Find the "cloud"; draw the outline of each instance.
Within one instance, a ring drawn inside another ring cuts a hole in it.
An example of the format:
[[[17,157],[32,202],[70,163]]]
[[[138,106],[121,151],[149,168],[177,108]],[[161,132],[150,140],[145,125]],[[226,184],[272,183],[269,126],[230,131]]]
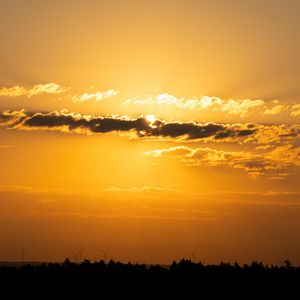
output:
[[[26,130],[55,130],[63,132],[92,133],[98,133],[121,132],[133,134],[137,138],[154,138],[160,140],[168,140],[185,142],[199,141],[232,142],[254,144],[272,145],[281,144],[286,141],[294,140],[300,137],[300,124],[288,125],[272,125],[250,124],[227,124],[209,123],[169,121],[152,118],[150,122],[148,117],[142,116],[135,118],[130,118],[127,116],[95,116],[76,114],[65,110],[46,113],[28,113],[23,110],[18,111],[5,111],[0,114],[0,126],[13,129]]]
[[[123,116],[111,116],[101,117],[83,116],[79,114],[70,113],[65,111],[45,113],[38,113],[28,114],[22,111],[5,111],[0,114],[0,125],[11,128],[18,129],[45,129],[58,130],[68,132],[79,130],[86,131],[92,133],[103,133],[117,131],[134,131],[140,137],[165,137],[191,140],[208,138],[219,140],[227,138],[235,138],[240,139],[245,138],[254,134],[256,129],[251,126],[238,124],[232,125],[228,125],[212,123],[180,122],[168,122],[163,120],[155,119],[150,122],[147,118],[143,116],[133,119]]]
[[[187,166],[205,166],[214,167],[225,166],[237,169],[242,169],[254,177],[264,174],[272,174],[271,179],[281,179],[289,175],[289,174],[286,170],[293,166],[300,166],[300,148],[289,144],[280,146],[268,152],[261,152],[257,153],[241,151],[226,151],[218,150],[206,147],[204,148],[192,148],[185,146],[180,146],[146,152],[142,153],[147,156],[160,157],[165,156],[170,157],[174,157],[178,159]]]
[[[118,187],[112,186],[112,187],[101,189],[102,192],[110,192],[115,193],[113,192],[119,193],[117,192],[134,193],[141,193],[160,192],[167,192],[172,191],[174,190],[166,187],[154,186],[145,186],[131,187],[125,188],[127,187]]]
[[[98,102],[113,96],[117,95],[119,92],[115,90],[111,89],[110,90],[102,92],[90,93],[84,93],[80,95],[76,95],[72,97],[72,99],[74,103],[90,101],[93,100]]]
[[[226,100],[213,96],[202,96],[198,98],[178,98],[175,96],[167,93],[163,93],[158,95],[149,95],[143,98],[135,97],[127,100],[122,103],[126,106],[131,105],[164,106],[197,111],[205,111],[213,113],[224,112],[233,115],[237,115],[243,118],[247,115],[257,113],[263,115],[277,115],[281,113],[288,112],[294,117],[300,115],[300,104],[287,103],[282,103],[278,100],[266,101],[259,99],[226,99]]]
[[[40,84],[36,85],[28,91],[28,96],[30,97],[36,95],[45,93],[48,94],[59,94],[64,92],[68,90],[66,89],[68,88],[60,86],[59,84],[53,83],[48,83],[46,84]]]
[[[21,86],[16,86],[8,87],[10,88],[4,87],[0,88],[0,96],[9,97],[15,97],[22,96],[31,97],[36,95],[45,93],[48,94],[59,94],[64,92],[68,89],[67,88],[55,83],[48,83],[44,84],[40,84],[36,85],[29,89]]]
[[[165,156],[182,157],[189,156],[191,153],[192,149],[186,146],[178,146],[174,147],[170,147],[172,148],[154,150],[147,152],[143,152],[144,155],[156,157]]]
[[[8,87],[10,88],[4,87],[0,88],[0,96],[7,97],[14,97],[23,96],[28,94],[28,90],[23,87],[19,86],[14,86],[12,87]]]
[[[171,106],[179,108],[186,108],[192,110],[200,110],[223,111],[232,114],[240,115],[242,117],[255,109],[255,108],[263,106],[265,103],[264,101],[259,99],[255,100],[248,99],[240,100],[235,100],[231,99],[227,100],[223,100],[220,98],[213,96],[203,96],[199,98],[193,98],[189,99],[181,98],[177,98],[170,94],[164,93],[156,96],[149,96],[144,99],[135,98],[126,100],[123,104],[126,105],[134,104],[137,105],[160,105]]]
[[[0,97],[15,97],[24,96],[29,98],[41,94],[60,94],[65,92],[71,89],[60,85],[56,83],[47,83],[45,84],[38,84],[30,88],[23,87],[18,85],[10,87],[0,87]],[[101,91],[93,93],[85,93],[78,95],[71,95],[66,96],[69,98],[70,97],[74,103],[84,102],[89,101],[101,101],[113,96],[119,94],[119,91],[112,89],[105,91]]]
[[[283,111],[284,107],[283,105],[277,105],[273,107],[265,110],[264,113],[266,115],[275,115],[281,113]]]
[[[18,110],[16,111],[4,111],[0,113],[0,126],[3,127],[9,128],[13,128],[27,118],[29,117],[26,115],[24,110]]]
[[[300,115],[300,104],[297,104],[292,106],[291,116],[295,117]]]
[[[227,112],[230,114],[234,114],[239,115],[242,117],[244,117],[251,109],[259,107],[265,104],[263,100],[252,100],[248,99],[242,100],[234,100],[230,99],[223,104],[221,108],[222,111]]]

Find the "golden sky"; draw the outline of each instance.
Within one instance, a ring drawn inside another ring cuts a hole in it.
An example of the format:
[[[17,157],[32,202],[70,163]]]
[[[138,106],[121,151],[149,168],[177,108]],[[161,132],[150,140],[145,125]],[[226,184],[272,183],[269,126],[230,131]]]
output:
[[[87,259],[101,258],[106,249],[115,260],[155,263],[169,263],[174,259],[195,257],[205,262],[262,260],[267,263],[280,263],[286,258],[300,264],[300,191],[299,187],[300,165],[300,34],[300,1],[238,1],[162,0],[158,1],[102,0],[71,1],[3,0],[0,4],[0,225],[0,260],[21,260],[21,248],[27,248],[26,258],[30,260],[61,260],[68,256],[72,259],[82,250]]]

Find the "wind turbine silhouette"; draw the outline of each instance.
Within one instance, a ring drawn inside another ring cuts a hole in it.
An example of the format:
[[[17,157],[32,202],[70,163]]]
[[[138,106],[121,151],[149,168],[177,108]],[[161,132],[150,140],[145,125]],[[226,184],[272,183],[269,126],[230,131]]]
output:
[[[83,250],[84,249],[79,250],[78,255],[79,253],[79,262],[82,262],[82,258]]]
[[[196,261],[197,257],[196,252],[197,254],[197,251],[193,251],[192,253],[188,255],[188,259],[189,257],[191,261],[194,262]]]
[[[78,263],[82,262],[82,259],[83,249],[81,249],[77,252],[75,252],[74,257],[74,262]]]
[[[110,249],[103,249],[105,250],[100,250],[101,253],[103,253],[102,258],[105,263],[107,263],[108,258],[108,254],[110,251]],[[96,252],[95,256],[96,258],[96,254],[97,254]]]
[[[25,253],[29,251],[28,250],[21,247],[21,250],[22,262],[25,262]]]

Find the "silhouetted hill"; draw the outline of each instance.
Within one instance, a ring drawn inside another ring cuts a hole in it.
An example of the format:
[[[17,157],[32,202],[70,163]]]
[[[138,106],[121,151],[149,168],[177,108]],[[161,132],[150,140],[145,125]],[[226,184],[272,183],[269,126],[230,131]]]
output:
[[[294,267],[287,260],[284,266],[268,266],[258,262],[254,262],[250,265],[243,265],[224,263],[217,265],[205,265],[201,263],[194,263],[188,260],[173,262],[169,269],[158,265],[125,264],[111,260],[107,264],[103,261],[92,263],[86,260],[80,264],[75,264],[66,259],[65,263],[59,264],[50,263],[33,266],[27,265],[19,267],[5,266],[0,267],[0,280],[1,294],[6,295],[6,299],[12,299],[18,297],[30,297],[30,299],[68,299],[72,298],[93,299],[252,299],[300,299],[300,267]]]

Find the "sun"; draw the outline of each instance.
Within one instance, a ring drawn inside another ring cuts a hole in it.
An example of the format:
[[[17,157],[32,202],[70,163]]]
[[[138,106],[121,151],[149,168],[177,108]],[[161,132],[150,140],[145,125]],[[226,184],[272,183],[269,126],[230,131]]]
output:
[[[156,122],[155,121],[156,119],[154,115],[148,115],[144,118],[150,123]]]

